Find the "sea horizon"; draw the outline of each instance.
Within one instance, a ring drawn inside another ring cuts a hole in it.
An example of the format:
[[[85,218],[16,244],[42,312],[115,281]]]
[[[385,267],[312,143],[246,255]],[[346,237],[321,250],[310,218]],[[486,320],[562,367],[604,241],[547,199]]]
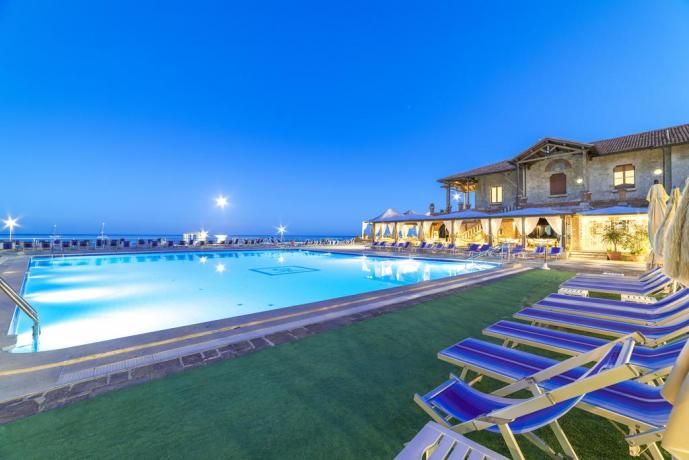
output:
[[[81,233],[77,232],[71,232],[55,235],[48,233],[13,233],[12,240],[21,241],[57,239],[95,239],[99,237],[100,233],[88,232]],[[181,239],[184,232],[176,233],[172,232],[158,233],[153,232],[129,233],[110,233],[105,232],[106,239],[123,239],[127,240],[138,239],[155,239],[159,238],[170,239]],[[319,233],[317,234],[306,234],[284,235],[284,241],[295,241],[329,239],[335,239],[337,240],[355,238],[355,235]],[[278,234],[254,233],[238,233],[236,234],[226,234],[228,238],[242,238],[246,239],[267,238],[279,238]],[[0,233],[0,240],[9,240],[9,233]],[[208,235],[212,237],[216,234],[211,233]]]

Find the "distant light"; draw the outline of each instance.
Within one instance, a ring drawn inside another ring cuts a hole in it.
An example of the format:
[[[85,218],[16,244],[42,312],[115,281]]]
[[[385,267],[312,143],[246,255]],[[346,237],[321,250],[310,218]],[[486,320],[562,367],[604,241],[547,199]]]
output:
[[[207,256],[202,256],[199,258],[199,262],[202,264],[205,264],[207,262],[208,258]]]
[[[657,176],[662,175],[663,172],[662,169],[658,168],[653,171],[653,174]]]
[[[10,242],[12,239],[12,234],[15,227],[19,227],[18,220],[17,218],[12,218],[12,217],[8,215],[7,219],[3,220],[4,225],[3,229],[9,229],[9,236]]]
[[[453,197],[455,201],[460,201],[461,196],[459,196],[461,195],[457,192],[456,191]]]
[[[208,235],[208,231],[202,230],[199,232],[199,236],[200,240],[204,241],[207,239]]]
[[[228,198],[222,195],[219,196],[215,198],[215,202],[216,206],[222,208],[220,209],[224,209],[228,204]]]
[[[224,264],[220,263],[218,263],[215,267],[215,271],[219,273],[221,273],[225,272],[226,268]]]
[[[582,184],[583,183],[583,179],[582,177],[578,177],[576,180],[577,185],[578,184]]]

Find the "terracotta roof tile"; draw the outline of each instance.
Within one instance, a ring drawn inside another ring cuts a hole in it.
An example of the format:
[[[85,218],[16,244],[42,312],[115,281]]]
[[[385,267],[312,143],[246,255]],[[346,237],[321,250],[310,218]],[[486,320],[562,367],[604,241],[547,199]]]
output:
[[[655,148],[670,145],[680,144],[689,142],[689,124],[676,126],[624,136],[592,142],[595,152],[602,155],[641,149]]]
[[[441,182],[451,180],[466,178],[495,173],[508,171],[516,169],[514,165],[509,161],[503,161],[491,164],[460,173],[455,174],[438,180]]]
[[[608,139],[591,142],[593,152],[601,155],[605,155],[635,150],[663,147],[664,146],[689,143],[689,124],[684,124],[676,126]],[[515,166],[509,161],[502,161],[456,174],[440,179],[439,182],[472,177],[506,171],[515,170]]]

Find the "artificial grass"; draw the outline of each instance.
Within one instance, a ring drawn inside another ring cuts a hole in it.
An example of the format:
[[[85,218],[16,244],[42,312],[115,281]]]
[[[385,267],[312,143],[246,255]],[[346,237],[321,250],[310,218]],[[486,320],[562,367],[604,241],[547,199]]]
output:
[[[353,458],[392,458],[429,419],[412,401],[413,394],[426,392],[444,381],[453,367],[436,359],[438,350],[468,336],[480,337],[482,328],[500,319],[508,318],[521,306],[537,300],[551,292],[571,273],[535,270],[298,341],[101,396],[0,427],[0,459],[63,458],[261,458]],[[626,448],[621,435],[602,419],[574,409],[561,423],[582,458],[626,458]],[[508,454],[499,435],[485,432],[471,436],[490,447]],[[520,443],[529,458],[542,458],[542,454],[521,437]],[[547,430],[541,430],[544,437],[554,439]]]

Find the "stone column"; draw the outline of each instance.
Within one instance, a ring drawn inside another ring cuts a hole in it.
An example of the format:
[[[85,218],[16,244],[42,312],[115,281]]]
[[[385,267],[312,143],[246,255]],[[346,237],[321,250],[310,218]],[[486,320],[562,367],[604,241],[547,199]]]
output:
[[[587,152],[583,152],[582,157],[582,175],[584,190],[582,191],[588,193],[589,191],[589,184],[588,161],[588,156]]]
[[[669,194],[672,189],[672,184],[673,186],[672,177],[672,161],[671,146],[663,147],[663,185]],[[683,184],[679,184],[680,186]]]
[[[449,184],[445,186],[446,190],[446,205],[445,209],[447,213],[451,213],[451,188]]]
[[[488,231],[489,229],[488,236],[488,243],[492,248],[493,244],[492,223],[492,219],[490,218],[488,218]]]
[[[525,233],[525,217],[522,217],[521,220],[521,224],[522,244],[524,248],[526,248],[527,240],[527,236]]]

